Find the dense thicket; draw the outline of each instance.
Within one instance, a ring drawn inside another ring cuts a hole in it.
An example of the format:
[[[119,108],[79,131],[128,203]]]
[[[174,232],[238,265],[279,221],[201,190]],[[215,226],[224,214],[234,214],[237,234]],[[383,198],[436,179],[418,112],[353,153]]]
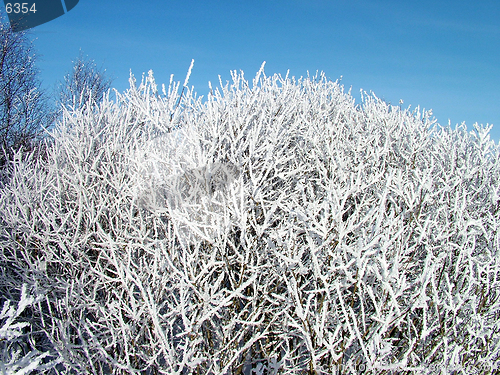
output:
[[[261,70],[251,83],[234,71],[233,82],[213,91],[203,103],[188,89],[180,99],[176,83],[159,95],[152,74],[113,101],[105,99],[97,110],[85,108],[65,114],[53,132],[46,160],[19,157],[13,165],[12,179],[0,192],[0,296],[13,301],[30,299],[16,321],[28,323],[31,331],[12,335],[1,344],[22,347],[25,353],[46,353],[36,364],[63,373],[163,373],[167,374],[278,373],[388,373],[494,373],[499,368],[499,151],[484,128],[476,127],[474,132],[435,126],[428,113],[398,109],[366,93],[360,106],[340,85],[322,76],[297,80],[279,76],[266,77]]]

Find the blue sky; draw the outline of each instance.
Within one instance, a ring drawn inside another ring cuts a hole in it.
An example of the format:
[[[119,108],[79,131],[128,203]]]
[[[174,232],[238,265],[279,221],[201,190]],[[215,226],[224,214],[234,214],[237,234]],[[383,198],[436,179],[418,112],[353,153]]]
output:
[[[230,70],[243,70],[247,79],[253,78],[263,61],[267,61],[265,69],[267,75],[290,72],[295,77],[305,76],[309,72],[323,71],[332,81],[340,78],[347,91],[350,87],[358,103],[360,88],[396,104],[403,98],[404,106],[432,109],[437,121],[445,126],[450,119],[452,125],[465,121],[470,130],[474,122],[494,124],[492,138],[500,141],[500,1],[460,1],[403,1],[362,0],[322,1],[313,0],[181,1],[80,0],[77,6],[65,15],[31,30],[35,45],[42,57],[39,62],[44,86],[51,90],[70,68],[80,49],[104,68],[114,80],[113,86],[122,92],[127,88],[130,69],[137,78],[152,68],[158,84],[167,84],[171,73],[182,84],[192,58],[195,62],[190,81],[199,95],[206,95],[209,81],[218,86],[218,74],[225,81],[230,79]]]

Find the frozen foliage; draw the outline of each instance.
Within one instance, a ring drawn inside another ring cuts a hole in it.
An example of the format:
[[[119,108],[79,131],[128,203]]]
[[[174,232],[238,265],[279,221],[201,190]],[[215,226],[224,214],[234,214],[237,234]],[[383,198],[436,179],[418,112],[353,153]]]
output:
[[[9,180],[0,190],[1,295],[15,301],[24,285],[44,297],[26,307],[22,316],[32,332],[23,343],[33,342],[36,350],[56,352],[61,362],[48,373],[270,374],[287,373],[394,374],[406,371],[417,374],[491,374],[499,371],[499,265],[500,156],[498,146],[489,140],[488,129],[476,126],[474,131],[436,127],[428,112],[402,110],[365,93],[361,106],[338,84],[321,76],[312,78],[266,77],[262,68],[251,83],[240,74],[232,73],[233,82],[212,91],[204,103],[185,85],[181,96],[178,82],[159,93],[151,73],[137,86],[133,77],[128,91],[95,107],[64,113],[44,157],[17,154]],[[35,332],[45,333],[42,341],[34,343]]]
[[[22,330],[30,327],[29,322],[16,322],[26,308],[40,301],[40,297],[36,298],[27,295],[26,286],[23,284],[19,302],[17,308],[12,307],[9,300],[5,301],[2,309],[0,313],[0,321],[3,323],[0,329],[0,369],[2,374],[15,375],[28,374],[35,370],[39,371],[51,369],[61,360],[59,359],[48,361],[45,360],[50,359],[50,352],[41,353],[33,347],[33,345],[26,347],[27,341],[22,339],[25,335]]]

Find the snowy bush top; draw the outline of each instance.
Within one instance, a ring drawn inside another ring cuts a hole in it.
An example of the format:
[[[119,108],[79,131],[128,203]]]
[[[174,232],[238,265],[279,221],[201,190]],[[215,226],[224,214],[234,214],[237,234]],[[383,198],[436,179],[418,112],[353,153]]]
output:
[[[500,162],[498,145],[489,139],[489,128],[439,127],[427,111],[400,109],[364,92],[360,105],[338,83],[329,81],[323,75],[298,79],[264,75],[263,66],[251,83],[233,71],[232,82],[213,90],[203,102],[184,84],[182,94],[174,81],[159,93],[151,72],[138,86],[132,76],[130,89],[113,100],[105,98],[99,106],[65,112],[43,154],[18,155],[0,192],[2,300],[18,300],[23,284],[39,297],[19,319],[30,324],[32,335],[38,335],[34,349],[60,359],[52,371],[60,373],[266,374],[289,373],[389,374],[407,371],[424,374],[493,373],[499,368],[499,190]]]

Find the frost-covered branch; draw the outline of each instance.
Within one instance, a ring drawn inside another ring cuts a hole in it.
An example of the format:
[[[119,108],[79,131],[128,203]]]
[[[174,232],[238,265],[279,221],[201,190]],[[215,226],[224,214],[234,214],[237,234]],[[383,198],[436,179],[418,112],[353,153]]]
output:
[[[276,75],[267,78],[262,69],[251,83],[233,71],[232,82],[212,91],[204,103],[189,90],[179,95],[180,83],[171,82],[159,95],[152,72],[138,84],[131,76],[131,88],[113,101],[105,98],[97,109],[67,112],[52,133],[45,160],[19,156],[12,166],[12,178],[0,191],[0,258],[3,296],[25,284],[46,296],[32,305],[26,319],[33,331],[46,333],[45,344],[61,358],[58,373],[162,373],[166,374],[281,373],[355,374],[365,369],[374,373],[494,373],[499,367],[499,253],[500,162],[498,145],[489,140],[488,129],[477,126],[471,134],[464,126],[453,129],[436,125],[429,112],[397,108],[365,93],[359,106],[338,82],[330,82],[323,76],[298,79]]]

